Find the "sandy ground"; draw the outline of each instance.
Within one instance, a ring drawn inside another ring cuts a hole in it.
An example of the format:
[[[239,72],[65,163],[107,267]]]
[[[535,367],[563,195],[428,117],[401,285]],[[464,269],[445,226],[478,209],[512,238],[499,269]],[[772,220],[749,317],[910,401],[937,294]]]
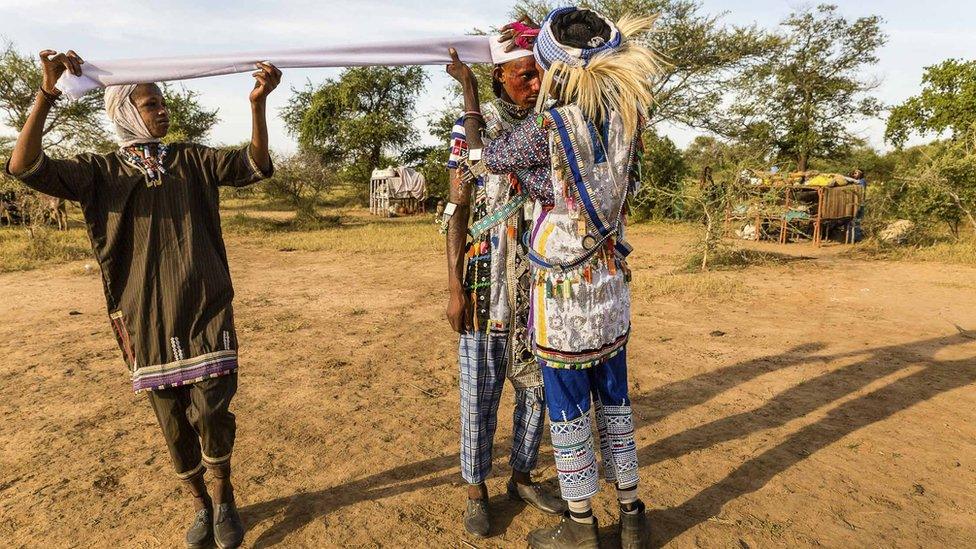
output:
[[[814,258],[719,275],[742,283],[734,298],[716,300],[686,292],[636,299],[630,360],[644,498],[652,509],[655,544],[677,547],[976,547],[976,331],[976,314],[976,268],[847,260],[828,252]],[[466,539],[460,523],[464,492],[459,482],[456,341],[441,316],[446,302],[443,261],[439,254],[354,256],[273,250],[230,237],[227,242],[237,290],[236,313],[243,350],[240,391],[234,405],[239,427],[235,458],[237,491],[250,547],[520,547],[531,528],[555,523],[553,518],[503,498],[511,424],[511,390],[503,402],[491,491],[495,523],[490,540]],[[0,388],[0,537],[8,547],[179,547],[191,513],[170,468],[169,459],[146,399],[132,394],[106,316],[99,278],[72,264],[0,276]],[[672,236],[639,231],[633,265],[647,281],[662,276],[677,246]],[[616,543],[613,493],[604,489],[595,507],[609,548]],[[552,483],[554,472],[548,444],[544,449],[537,477]]]

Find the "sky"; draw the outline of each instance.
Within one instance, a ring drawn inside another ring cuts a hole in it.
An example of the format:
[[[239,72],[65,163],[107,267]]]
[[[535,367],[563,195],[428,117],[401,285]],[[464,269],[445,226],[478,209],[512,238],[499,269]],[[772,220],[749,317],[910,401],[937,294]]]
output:
[[[404,38],[442,37],[463,34],[475,28],[487,28],[507,23],[512,1],[368,0],[290,0],[274,2],[169,0],[161,3],[144,0],[109,1],[0,0],[0,39],[10,40],[21,52],[36,52],[46,48],[64,51],[71,49],[90,60],[297,48]],[[976,16],[976,3],[962,0],[930,0],[923,3],[904,0],[834,0],[847,18],[881,14],[889,41],[880,53],[880,63],[868,71],[883,81],[876,94],[886,104],[895,105],[918,93],[924,67],[952,58],[972,59],[976,54],[976,35],[970,28]],[[199,100],[207,108],[218,108],[220,121],[210,135],[213,143],[240,143],[250,137],[250,112],[247,97],[253,82],[247,74],[184,81],[186,88],[200,92]],[[755,24],[772,29],[793,10],[813,4],[794,0],[700,0],[706,14],[724,14],[722,21],[729,24]],[[286,70],[281,85],[268,100],[271,148],[286,153],[296,148],[278,115],[294,89],[338,75],[338,69]],[[442,67],[428,67],[428,86],[419,101],[415,123],[426,144],[439,142],[427,132],[426,118],[445,106],[450,80]],[[851,128],[875,147],[883,148],[884,120],[865,120]],[[701,132],[665,125],[658,129],[683,147]]]

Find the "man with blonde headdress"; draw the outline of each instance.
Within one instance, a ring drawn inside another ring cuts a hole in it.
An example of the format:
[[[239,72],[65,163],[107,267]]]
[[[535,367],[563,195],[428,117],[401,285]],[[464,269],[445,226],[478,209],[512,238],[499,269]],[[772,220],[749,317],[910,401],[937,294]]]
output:
[[[531,532],[529,546],[542,549],[598,548],[598,527],[590,502],[599,488],[591,409],[598,429],[605,476],[616,488],[621,511],[620,534],[624,549],[642,549],[650,546],[650,530],[644,504],[637,498],[638,463],[627,377],[626,345],[630,334],[629,270],[625,259],[631,251],[624,238],[626,197],[637,189],[642,117],[651,103],[651,79],[659,70],[657,55],[634,38],[652,27],[654,17],[626,17],[616,23],[591,10],[569,7],[553,10],[544,22],[533,52],[543,74],[537,117],[484,145],[479,138],[483,118],[471,113],[464,121],[470,151],[458,164],[469,181],[484,174],[521,171],[535,205],[528,252],[532,267],[530,330],[534,355],[541,362],[557,472],[562,495],[570,508],[557,527]],[[475,75],[451,52],[454,59],[447,71],[462,83],[467,113],[480,112]],[[557,101],[553,108],[543,108],[550,97]]]
[[[545,425],[545,403],[541,368],[533,356],[527,331],[529,276],[527,250],[523,238],[531,227],[526,215],[527,193],[518,186],[518,174],[488,175],[466,187],[459,177],[458,162],[467,151],[463,122],[468,113],[458,120],[453,131],[450,158],[452,204],[447,221],[447,251],[450,298],[447,317],[460,336],[459,346],[461,422],[461,474],[468,486],[464,530],[477,537],[486,537],[491,530],[486,481],[492,469],[494,440],[499,405],[506,377],[514,387],[513,439],[509,462],[513,472],[507,486],[508,496],[548,513],[561,514],[566,508],[564,501],[532,481],[531,474],[536,465]],[[531,47],[539,30],[521,21],[504,27],[504,34],[491,40],[493,101],[485,105],[481,115],[488,123],[486,138],[504,134],[531,115],[539,94],[540,80]],[[473,194],[474,208],[469,207]]]
[[[164,97],[156,84],[116,86],[105,89],[106,112],[116,131],[120,148],[106,155],[84,154],[64,161],[46,157],[41,146],[45,118],[62,93],[54,86],[66,69],[79,76],[83,62],[73,51],[61,54],[47,49],[39,54],[44,76],[31,113],[19,136],[5,171],[34,189],[80,203],[101,272],[110,320],[136,392],[145,392],[161,426],[177,475],[193,498],[197,514],[186,536],[187,547],[239,547],[245,533],[234,502],[230,465],[236,430],[235,416],[228,409],[237,388],[237,341],[232,310],[233,289],[220,227],[218,186],[245,186],[270,176],[273,170],[268,148],[266,98],[280,82],[281,72],[269,64],[259,64],[250,98],[252,107],[252,140],[246,147],[227,151],[186,143],[163,144],[170,123]],[[208,469],[216,479],[212,498],[203,477]]]

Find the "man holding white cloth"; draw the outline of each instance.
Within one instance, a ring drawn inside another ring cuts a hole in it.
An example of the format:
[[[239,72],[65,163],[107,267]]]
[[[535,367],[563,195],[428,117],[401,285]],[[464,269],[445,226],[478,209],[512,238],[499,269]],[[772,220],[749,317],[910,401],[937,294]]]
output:
[[[101,271],[110,321],[136,393],[146,393],[161,427],[178,478],[182,480],[195,503],[196,517],[186,535],[187,547],[238,547],[245,533],[234,500],[230,466],[236,431],[235,415],[228,408],[237,388],[237,340],[232,309],[233,290],[220,226],[218,185],[245,186],[272,175],[265,110],[266,98],[280,82],[281,72],[270,64],[259,64],[250,98],[252,107],[252,137],[248,146],[230,151],[183,143],[162,144],[170,124],[164,97],[156,84],[130,84],[107,87],[105,94],[106,111],[116,130],[119,149],[106,155],[84,154],[71,159],[50,159],[42,152],[42,138],[46,117],[62,93],[55,85],[66,70],[79,77],[83,61],[72,50],[63,55],[47,49],[39,54],[44,76],[32,110],[6,166],[6,172],[42,193],[79,202]],[[209,470],[216,480],[212,498],[203,473]]]

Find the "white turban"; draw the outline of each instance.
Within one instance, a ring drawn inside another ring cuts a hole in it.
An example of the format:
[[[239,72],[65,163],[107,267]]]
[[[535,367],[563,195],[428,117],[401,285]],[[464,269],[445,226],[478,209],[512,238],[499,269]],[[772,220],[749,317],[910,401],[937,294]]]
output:
[[[161,141],[157,138],[153,137],[141,116],[137,108],[131,100],[131,95],[138,85],[133,84],[106,87],[104,96],[105,108],[108,117],[115,127],[119,145],[125,147],[136,144],[151,143],[157,143]]]
[[[492,61],[493,65],[498,65],[506,63],[510,61],[534,55],[532,49],[524,49],[517,47],[510,51],[505,50],[514,40],[510,40],[502,42],[499,41],[500,35],[495,35],[490,37],[490,45]]]

